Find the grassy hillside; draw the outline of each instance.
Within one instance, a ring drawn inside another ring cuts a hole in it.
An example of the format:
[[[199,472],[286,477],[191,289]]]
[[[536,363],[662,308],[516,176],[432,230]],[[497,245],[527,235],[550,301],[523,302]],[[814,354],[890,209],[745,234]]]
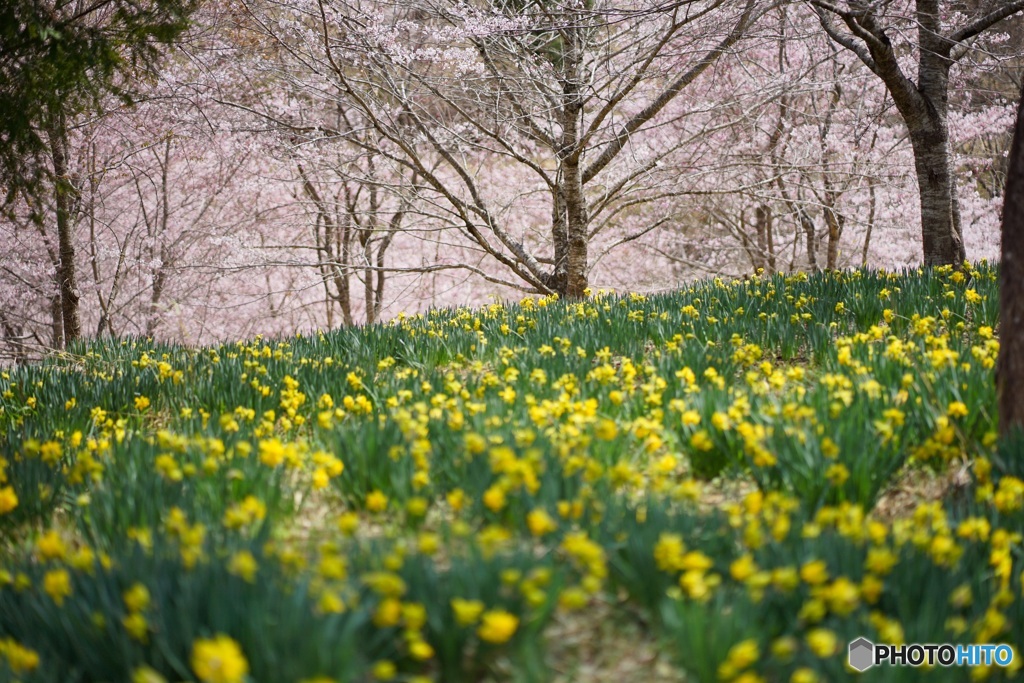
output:
[[[996,451],[994,381],[997,299],[995,270],[983,264],[968,272],[854,272],[695,284],[685,291],[649,297],[595,294],[583,303],[528,298],[516,305],[434,312],[385,325],[272,341],[258,339],[212,348],[183,348],[134,339],[98,342],[0,376],[0,676],[26,681],[417,681],[542,680],[838,681],[856,677],[846,666],[846,643],[860,635],[877,642],[1024,642],[1021,551],[1024,454]],[[884,668],[867,674],[880,681],[1014,679],[1017,670]]]

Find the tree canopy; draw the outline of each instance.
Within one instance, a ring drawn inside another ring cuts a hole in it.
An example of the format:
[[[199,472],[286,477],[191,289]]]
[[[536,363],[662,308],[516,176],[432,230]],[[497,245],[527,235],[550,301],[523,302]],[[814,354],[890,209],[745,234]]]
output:
[[[92,2],[67,2],[47,0],[7,0],[0,5],[0,177],[9,199],[18,189],[33,187],[45,174],[46,166],[38,161],[46,146],[44,128],[57,113],[70,114],[97,106],[104,95],[111,94],[130,101],[133,76],[156,63],[161,45],[172,41],[188,27],[190,17],[198,3],[194,0],[96,0]]]

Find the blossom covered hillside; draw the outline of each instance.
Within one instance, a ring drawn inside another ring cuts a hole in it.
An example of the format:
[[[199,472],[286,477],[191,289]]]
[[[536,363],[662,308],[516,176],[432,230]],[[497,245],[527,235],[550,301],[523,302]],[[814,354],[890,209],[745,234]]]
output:
[[[527,294],[576,298],[588,287],[657,294],[703,278],[855,268],[904,268],[997,259],[1009,146],[1024,59],[1024,0],[832,0],[500,0],[105,0],[88,13],[46,0],[11,0],[0,70],[0,141],[18,141],[5,127],[19,120],[34,152],[23,159],[12,144],[0,145],[0,247],[0,366],[36,360],[78,338],[137,336],[196,346],[378,322],[439,307],[476,306]],[[152,64],[133,62],[119,18],[173,9],[173,30],[144,45]],[[123,47],[104,51],[124,73],[112,83],[74,58],[75,35]],[[49,59],[66,55],[82,83],[48,83]]]

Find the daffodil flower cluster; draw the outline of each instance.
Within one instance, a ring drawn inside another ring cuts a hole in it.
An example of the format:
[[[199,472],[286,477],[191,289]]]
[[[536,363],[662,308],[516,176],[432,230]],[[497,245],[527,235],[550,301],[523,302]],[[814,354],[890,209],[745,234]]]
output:
[[[0,374],[0,531],[11,552],[0,564],[0,673],[31,680],[242,681],[479,680],[487,671],[543,669],[545,633],[552,623],[586,622],[598,607],[653,626],[677,665],[697,681],[845,681],[844,643],[861,634],[877,642],[1024,642],[1020,530],[1024,515],[1024,447],[995,440],[993,369],[998,350],[995,269],[969,266],[898,273],[856,271],[699,282],[677,292],[656,295],[595,293],[578,302],[530,296],[518,303],[404,316],[385,324],[193,349],[141,339],[112,340]],[[978,668],[973,676],[1012,679],[1016,671]],[[913,491],[920,480],[938,490]]]

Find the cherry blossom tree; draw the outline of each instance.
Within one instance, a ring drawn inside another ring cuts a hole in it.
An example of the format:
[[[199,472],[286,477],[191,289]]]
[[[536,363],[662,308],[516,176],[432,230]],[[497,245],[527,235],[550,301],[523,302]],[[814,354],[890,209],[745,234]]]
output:
[[[328,169],[319,164],[316,175],[300,162],[297,167],[303,193],[313,213],[313,232],[316,263],[324,286],[327,327],[333,327],[334,304],[341,310],[343,324],[355,325],[354,298],[360,294],[352,290],[361,284],[365,324],[372,324],[380,318],[385,300],[385,286],[388,273],[386,254],[403,228],[409,205],[399,189],[395,188],[378,171],[373,154],[354,158]]]
[[[920,264],[920,240],[908,227],[920,224],[919,205],[906,202],[906,197],[919,194],[913,149],[905,125],[883,83],[851,51],[838,48],[821,30],[818,17],[806,4],[780,7],[759,24],[736,54],[725,57],[716,65],[714,82],[721,92],[708,94],[717,118],[735,122],[705,137],[714,150],[705,157],[707,165],[720,169],[707,174],[706,195],[692,208],[693,221],[663,231],[647,245],[654,254],[670,261],[678,279],[717,273],[735,275],[754,270],[791,270],[871,265],[892,267]],[[957,196],[968,249],[975,258],[997,258],[998,217],[1008,130],[1012,127],[1014,89],[1021,48],[1010,37],[989,31],[951,74],[953,88],[949,103],[950,162],[957,182]],[[761,101],[735,95],[755,92],[769,96]],[[1005,23],[1007,31],[1015,30],[1015,23]]]
[[[162,76],[136,87],[137,102],[127,105],[113,97],[103,102],[103,115],[76,119],[67,132],[67,185],[74,190],[66,227],[80,259],[76,289],[82,304],[80,324],[88,334],[155,335],[194,341],[249,333],[262,316],[243,313],[250,303],[269,299],[268,287],[255,288],[263,257],[253,247],[270,221],[276,187],[266,182],[259,141],[222,130],[215,111],[201,96],[200,69],[181,57],[165,64]],[[0,293],[5,303],[0,331],[15,360],[42,349],[63,347],[65,331],[58,280],[61,261],[51,194],[22,193],[6,206],[0,221],[0,239],[11,257],[0,266]],[[294,318],[273,331],[296,326]],[[291,282],[278,287],[291,292]]]
[[[736,44],[764,10],[759,2],[728,3],[723,0],[624,3],[596,2],[487,3],[476,7],[460,3],[313,2],[288,6],[253,1],[246,5],[276,54],[288,57],[277,69],[284,80],[325,109],[341,108],[347,124],[333,129],[324,121],[303,123],[262,106],[261,112],[297,132],[347,140],[408,170],[415,177],[420,206],[504,271],[494,278],[507,285],[582,297],[594,262],[589,248],[606,217],[615,213],[624,202],[640,202],[639,196],[624,199],[680,145],[645,150],[644,138],[667,123],[668,106]],[[619,239],[630,241],[657,227],[656,220]],[[372,127],[376,137],[355,141],[352,132]]]
[[[910,0],[880,3],[863,0],[806,0],[815,11],[825,32],[838,44],[851,51],[883,82],[907,128],[913,150],[920,197],[922,241],[925,265],[960,264],[966,258],[950,139],[948,115],[951,70],[968,55],[979,36],[1024,8],[1024,0],[982,0],[966,3],[937,0]]]
[[[906,189],[903,149],[886,114],[885,93],[856,60],[831,46],[810,13],[783,4],[762,21],[739,52],[723,58],[716,67],[712,88],[702,94],[701,108],[708,113],[704,133],[694,138],[702,153],[688,163],[677,154],[672,161],[676,168],[704,168],[690,198],[692,219],[663,232],[666,239],[655,249],[681,267],[679,277],[713,273],[739,274],[745,272],[846,267],[866,260],[870,234],[876,225],[884,232],[890,228],[884,207],[901,204],[894,196]],[[901,214],[893,223],[907,219]]]
[[[95,334],[133,334],[151,336],[174,317],[175,310],[188,309],[196,315],[211,292],[211,282],[228,284],[240,268],[258,269],[259,259],[253,252],[254,229],[261,219],[263,189],[251,178],[258,149],[222,131],[211,131],[200,113],[179,100],[173,108],[158,100],[110,115],[80,143],[81,206],[76,225],[84,243],[88,278],[83,288],[96,298],[89,318],[96,323]]]
[[[42,208],[52,209],[57,242],[58,265],[55,274],[59,287],[62,315],[62,333],[55,341],[58,346],[81,335],[78,305],[80,300],[72,225],[77,198],[70,166],[70,132],[75,115],[95,112],[101,101],[112,94],[130,101],[135,81],[158,63],[162,46],[173,41],[186,29],[196,4],[190,0],[103,0],[96,2],[51,2],[36,0],[11,0],[0,11],[0,163],[0,180],[4,181],[6,203],[11,203],[19,194],[27,194],[34,209],[27,214],[40,226],[43,221]],[[40,200],[47,193],[52,201]]]

